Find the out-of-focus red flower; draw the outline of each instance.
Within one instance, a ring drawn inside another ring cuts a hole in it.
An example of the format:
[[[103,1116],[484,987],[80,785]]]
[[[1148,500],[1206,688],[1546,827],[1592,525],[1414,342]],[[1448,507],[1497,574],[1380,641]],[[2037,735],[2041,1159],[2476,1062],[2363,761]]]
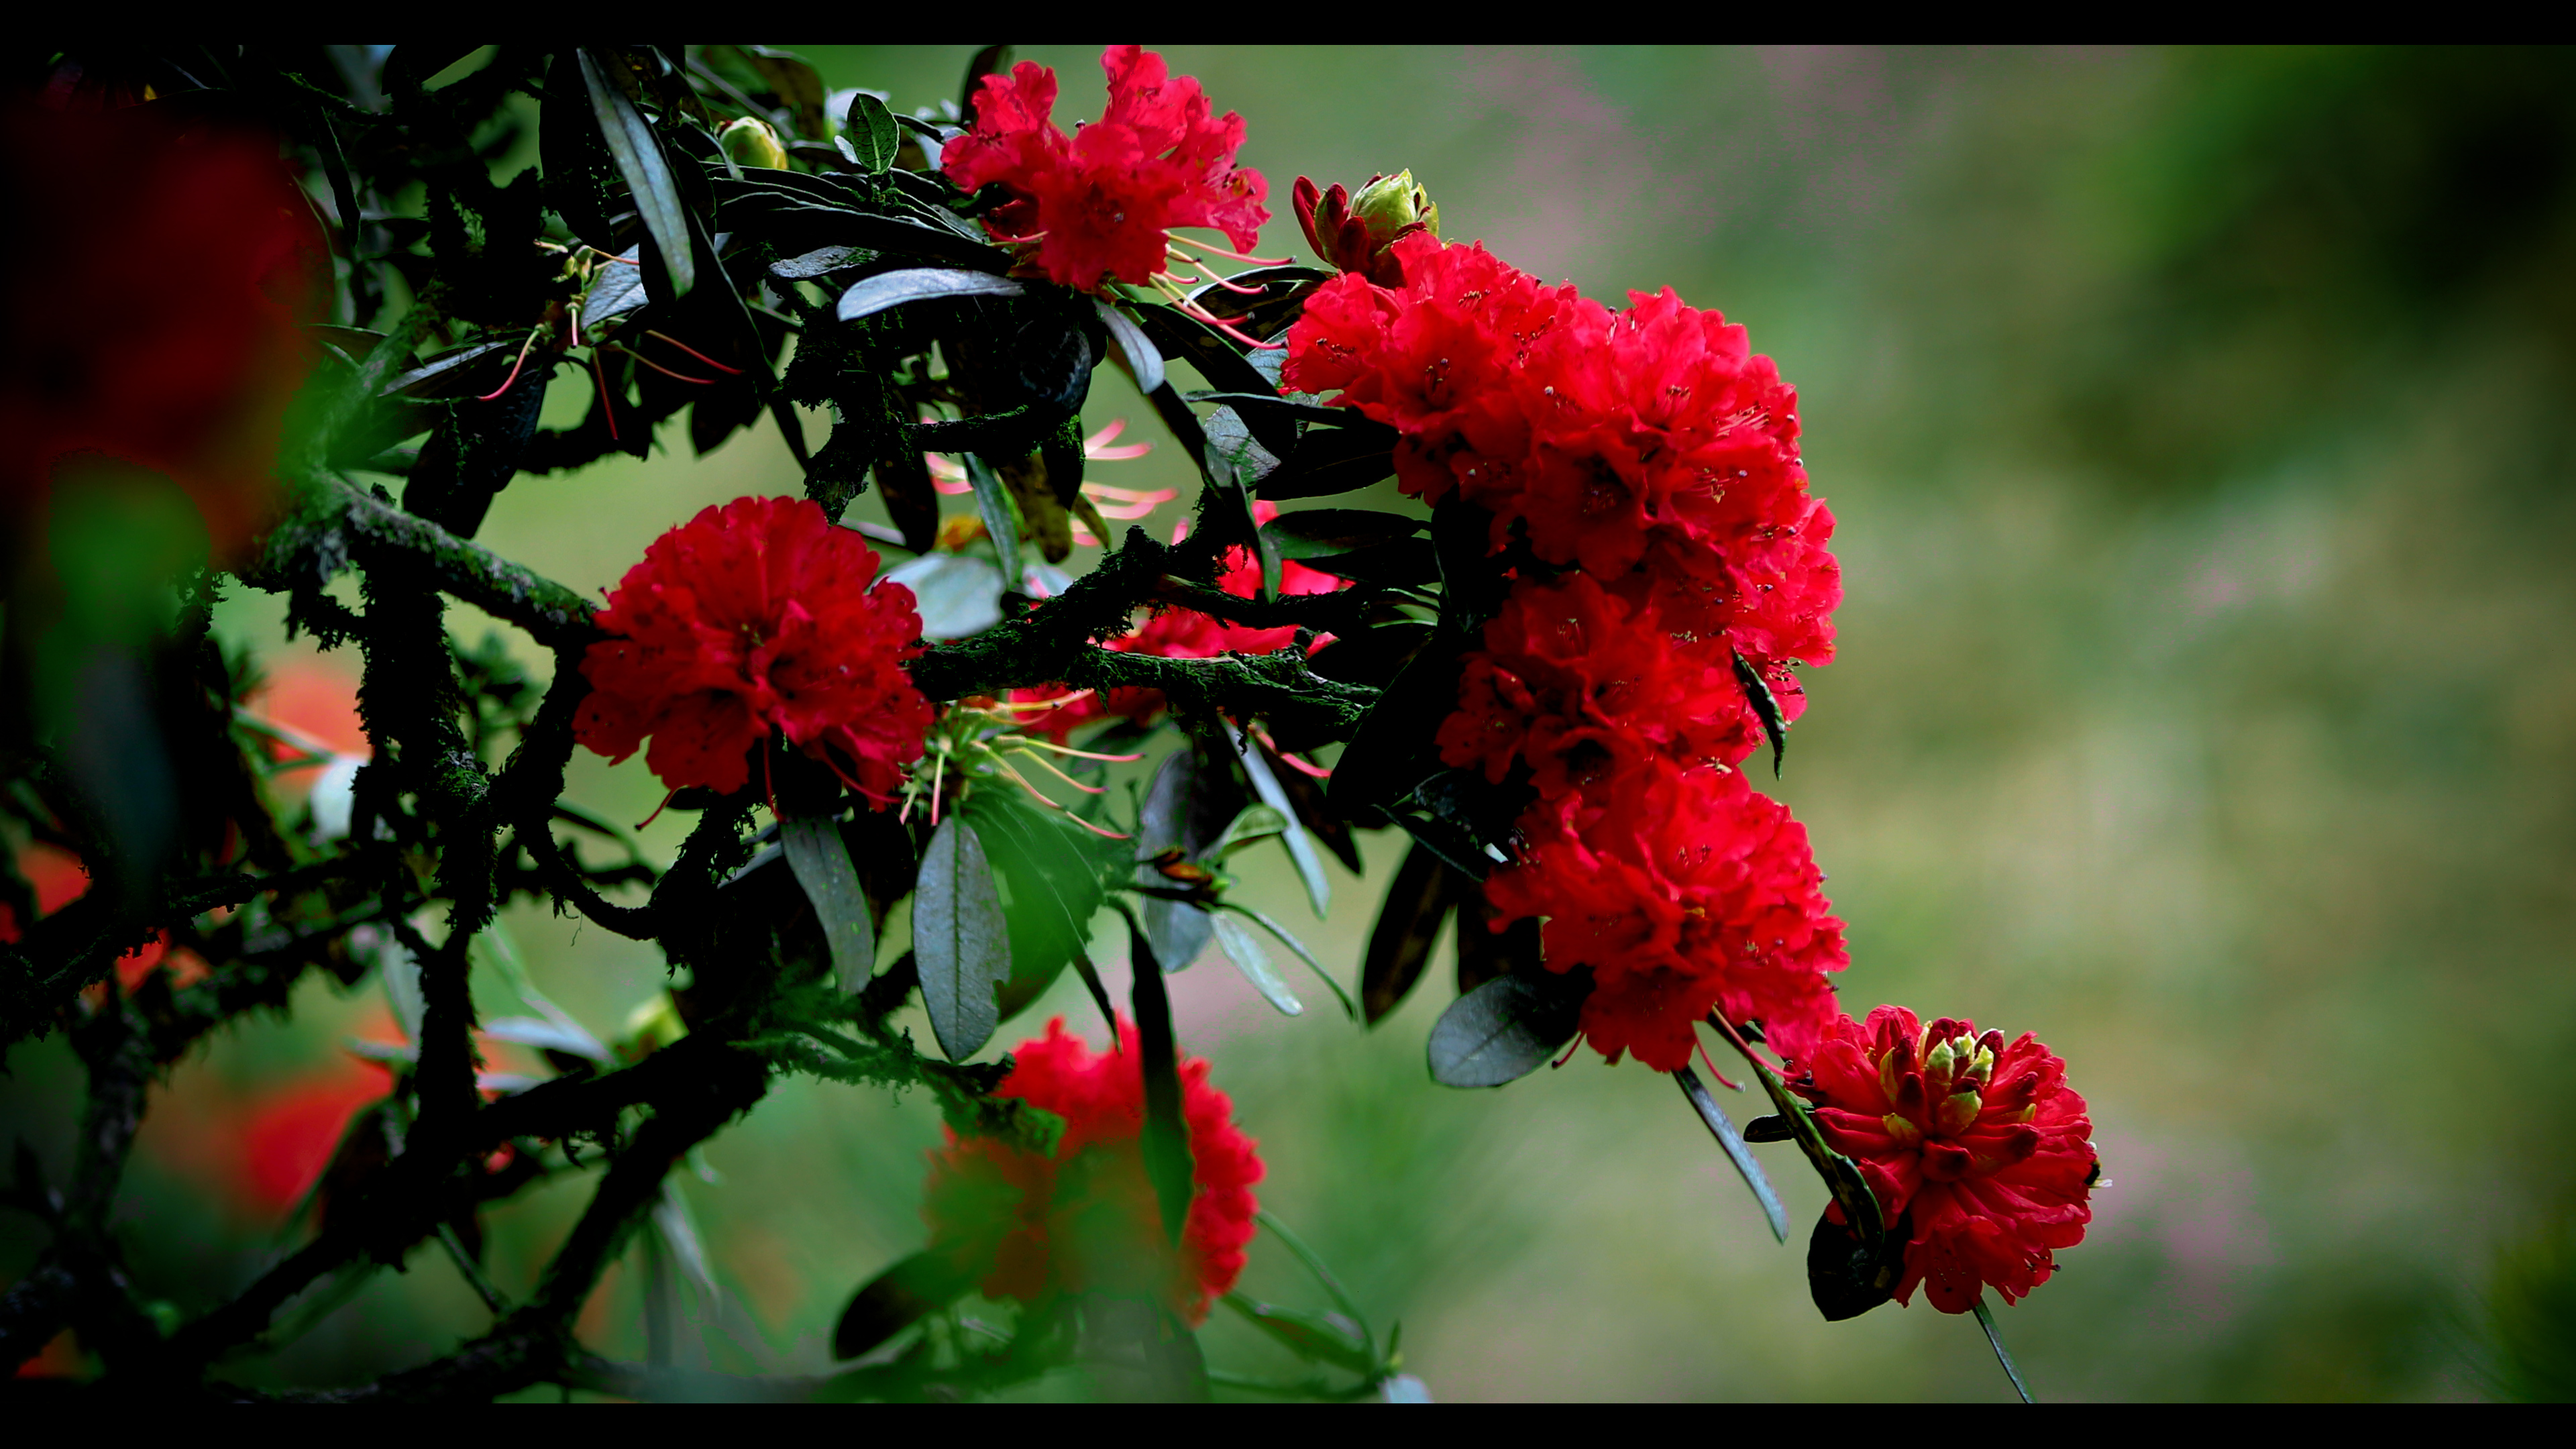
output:
[[[1610,588],[1579,572],[1552,583],[1519,582],[1483,631],[1484,648],[1467,656],[1457,708],[1437,734],[1444,761],[1452,766],[1479,768],[1491,782],[1501,782],[1519,760],[1527,760],[1542,800],[1603,781],[1654,754],[1686,764],[1710,761],[1732,765],[1753,751],[1762,729],[1727,656],[1725,641],[1674,629],[1665,618],[1670,592],[1661,575],[1639,571]],[[1781,700],[1785,711],[1803,708],[1803,694]]]
[[[308,205],[279,161],[274,139],[228,124],[172,120],[163,107],[55,111],[24,100],[0,109],[0,188],[14,220],[0,246],[0,535],[15,533],[39,512],[58,461],[78,452],[101,454],[165,474],[185,488],[203,515],[220,562],[238,553],[276,504],[275,467],[286,409],[318,353],[298,324],[317,319],[329,272],[327,249]]]
[[[15,868],[34,890],[37,917],[49,916],[88,892],[90,877],[77,855],[36,841],[17,854]],[[210,971],[203,958],[188,949],[171,950],[166,931],[119,957],[115,965],[120,985],[129,993],[155,970],[167,965],[172,973],[174,986],[184,987],[203,979]],[[23,939],[26,928],[11,905],[0,901],[0,943],[14,943]],[[94,1007],[104,1002],[104,986],[96,984],[84,990],[84,999]]]
[[[1925,1027],[1909,1009],[1880,1005],[1863,1025],[1838,1015],[1811,1053],[1794,1053],[1810,1070],[1797,1088],[1816,1104],[1816,1117],[1830,1144],[1858,1164],[1889,1223],[1910,1211],[1912,1231],[1895,1297],[1906,1304],[1919,1284],[1935,1307],[1952,1314],[1970,1311],[1987,1285],[2014,1302],[2053,1273],[2053,1251],[2080,1243],[2090,1218],[2089,1189],[2100,1172],[2085,1101],[2065,1084],[2065,1062],[2027,1033],[2008,1044],[1998,1030],[1979,1033],[1972,1022],[1941,1017]]]
[[[1030,61],[983,79],[975,98],[973,126],[942,149],[942,168],[964,190],[1000,181],[1013,200],[988,214],[987,225],[998,238],[1035,242],[1035,262],[1050,280],[1088,292],[1110,277],[1143,287],[1167,267],[1168,232],[1177,227],[1208,227],[1224,232],[1238,252],[1249,250],[1266,220],[1266,182],[1259,172],[1233,164],[1244,137],[1244,122],[1235,112],[1213,119],[1210,104],[1194,78],[1169,78],[1163,58],[1133,45],[1118,45],[1103,53],[1110,98],[1103,116],[1068,137],[1051,120],[1058,84],[1053,70]]]
[[[1145,1108],[1138,1039],[1133,1024],[1120,1021],[1120,1051],[1096,1055],[1056,1017],[1043,1035],[1013,1050],[1013,1072],[998,1092],[1064,1117],[1066,1130],[1055,1152],[1045,1158],[987,1138],[956,1138],[934,1153],[924,1212],[936,1246],[982,1267],[981,1292],[1031,1303],[1066,1291],[1152,1293],[1195,1326],[1241,1273],[1257,1207],[1252,1189],[1264,1173],[1254,1142],[1233,1123],[1231,1100],[1208,1083],[1209,1063],[1184,1056],[1179,1067],[1195,1187],[1178,1249],[1166,1239],[1140,1150]]]
[[[597,622],[613,638],[591,645],[580,667],[594,689],[577,711],[574,730],[581,744],[621,761],[651,737],[648,765],[673,790],[697,785],[727,794],[749,783],[751,749],[776,731],[880,806],[891,801],[908,763],[920,756],[933,711],[901,667],[919,648],[920,625],[911,591],[898,583],[871,587],[880,558],[856,532],[834,527],[811,500],[744,498],[703,512],[657,540],[611,595]]]
[[[257,1216],[272,1218],[292,1208],[323,1173],[355,1112],[386,1096],[391,1077],[383,1067],[350,1059],[335,1071],[311,1076],[269,1091],[244,1106],[236,1119],[240,1154],[237,1185],[242,1203]]]
[[[1290,644],[1297,630],[1292,626],[1254,627],[1222,621],[1195,610],[1169,606],[1155,610],[1129,634],[1101,642],[1106,650],[1175,659],[1213,658],[1231,651],[1264,656]],[[1061,740],[1075,728],[1116,716],[1140,724],[1152,721],[1168,704],[1159,689],[1124,688],[1084,695],[1054,709],[1022,717],[1022,729]],[[1259,562],[1249,549],[1237,545],[1226,552],[1216,587],[1239,598],[1255,598],[1262,582]],[[1284,559],[1279,585],[1282,596],[1318,594],[1346,587],[1348,580]],[[1014,690],[1011,699],[1024,704],[1065,696],[1066,687],[1059,684]],[[1275,503],[1254,503],[1255,524],[1267,524],[1279,514]],[[1186,536],[1186,524],[1175,530],[1175,542]]]
[[[1541,916],[1545,965],[1558,973],[1589,965],[1596,984],[1580,1019],[1585,1038],[1611,1062],[1626,1052],[1659,1071],[1688,1064],[1697,1023],[1714,1007],[1730,1021],[1760,1020],[1769,1039],[1792,1054],[1812,1043],[1836,1014],[1828,974],[1848,965],[1841,922],[1830,915],[1804,829],[1782,805],[1751,789],[1740,772],[1717,767],[1686,768],[1651,756],[1595,791],[1578,792],[1535,807],[1522,823],[1524,843],[1512,865],[1496,869],[1485,885],[1495,929],[1522,917]]]

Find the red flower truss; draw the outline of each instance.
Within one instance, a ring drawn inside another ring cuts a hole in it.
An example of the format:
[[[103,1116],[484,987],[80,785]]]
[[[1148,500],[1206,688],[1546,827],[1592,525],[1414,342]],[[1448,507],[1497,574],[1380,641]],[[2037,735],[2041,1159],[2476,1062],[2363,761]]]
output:
[[[2086,1198],[2099,1172],[2085,1100],[2065,1085],[2065,1063],[2028,1033],[2007,1044],[1999,1030],[1979,1033],[1972,1022],[1942,1018],[1925,1027],[1909,1009],[1880,1005],[1863,1025],[1838,1016],[1812,1054],[1796,1053],[1811,1069],[1798,1089],[1816,1103],[1816,1119],[1831,1144],[1858,1164],[1889,1222],[1910,1211],[1912,1228],[1896,1299],[1907,1303],[1919,1284],[1936,1309],[1967,1313],[1989,1285],[2012,1303],[2052,1275],[2054,1250],[2078,1244],[2091,1217]]]
[[[1830,914],[1804,830],[1779,803],[1752,790],[1740,772],[1719,767],[1687,768],[1650,756],[1605,785],[1535,807],[1523,822],[1524,844],[1513,864],[1496,870],[1485,885],[1496,928],[1521,917],[1541,916],[1545,965],[1558,973],[1589,965],[1596,983],[1580,1018],[1583,1035],[1611,1062],[1628,1052],[1655,1070],[1671,1071],[1689,1063],[1695,1024],[1714,1008],[1730,1021],[1757,1020],[1782,1051],[1801,1052],[1837,1016],[1827,974],[1848,965],[1840,921]]]
[[[1467,656],[1457,709],[1437,736],[1444,761],[1452,766],[1481,768],[1490,782],[1502,782],[1516,761],[1527,759],[1542,800],[1598,783],[1654,754],[1688,763],[1740,761],[1755,749],[1761,726],[1735,676],[1723,642],[1677,631],[1666,622],[1677,601],[1661,576],[1641,571],[1608,588],[1581,572],[1549,584],[1521,581],[1483,632],[1484,649]],[[1803,695],[1785,695],[1780,703],[1792,716],[1803,708]]]
[[[1205,227],[1223,231],[1238,252],[1248,251],[1268,218],[1266,181],[1259,172],[1233,164],[1244,137],[1244,122],[1235,112],[1218,117],[1195,79],[1169,77],[1162,57],[1124,44],[1103,53],[1110,98],[1104,115],[1069,137],[1051,121],[1058,83],[1051,68],[1023,61],[1008,74],[986,76],[975,97],[973,127],[947,144],[941,158],[945,174],[969,192],[996,181],[1008,188],[1013,200],[989,213],[986,224],[997,237],[1034,242],[1038,267],[1058,284],[1089,292],[1109,277],[1143,287],[1165,268],[1173,228]]]
[[[1120,1021],[1120,1051],[1096,1055],[1058,1019],[1050,1020],[1045,1034],[1014,1049],[1012,1073],[995,1095],[1022,1100],[1065,1118],[1065,1134],[1047,1158],[988,1138],[956,1138],[934,1153],[924,1210],[936,1247],[960,1253],[984,1270],[981,1292],[1031,1303],[1066,1291],[1142,1292],[1158,1296],[1193,1325],[1203,1321],[1213,1300],[1230,1289],[1242,1271],[1257,1205],[1252,1190],[1265,1171],[1253,1143],[1233,1122],[1230,1098],[1207,1083],[1209,1063],[1184,1056],[1179,1068],[1195,1186],[1178,1251],[1166,1240],[1140,1151],[1145,1106],[1138,1038],[1133,1024]]]
[[[656,541],[611,595],[597,622],[612,637],[591,646],[580,666],[594,689],[577,711],[574,732],[583,745],[616,761],[629,757],[650,737],[649,766],[672,790],[699,785],[726,794],[750,779],[750,751],[775,730],[881,807],[893,798],[908,763],[920,756],[932,712],[901,666],[917,650],[920,627],[911,592],[897,583],[870,588],[880,558],[856,533],[831,526],[819,506],[808,500],[746,498],[704,511]]]

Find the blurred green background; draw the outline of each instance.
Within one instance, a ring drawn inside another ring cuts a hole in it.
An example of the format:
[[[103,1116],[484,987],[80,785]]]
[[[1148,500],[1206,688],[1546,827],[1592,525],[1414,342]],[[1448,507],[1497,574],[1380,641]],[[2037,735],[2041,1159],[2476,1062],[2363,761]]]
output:
[[[2460,1398],[2532,1386],[2490,1333],[2499,1260],[2567,1273],[2564,1058],[2576,1041],[2576,553],[2576,269],[2576,63],[2558,51],[1237,50],[1172,47],[1171,63],[1244,118],[1276,211],[1261,250],[1303,253],[1287,191],[1409,166],[1440,204],[1445,233],[1602,298],[1667,286],[1744,324],[1799,388],[1812,478],[1834,507],[1849,596],[1779,789],[1809,827],[1854,950],[1842,994],[2041,1035],[2091,1102],[2107,1176],[2090,1237],[2003,1326],[2042,1398]],[[1439,1398],[1975,1398],[2008,1392],[1973,1325],[1917,1305],[1831,1326],[1670,1084],[1589,1056],[1496,1093],[1454,1094],[1426,1081],[1421,1040],[1449,995],[1433,983],[1371,1034],[1318,1000],[1282,1019],[1214,955],[1175,980],[1184,1047],[1209,1057],[1270,1165],[1262,1200],[1321,1249]],[[727,1369],[818,1370],[838,1307],[862,1279],[918,1244],[921,1153],[940,1133],[928,1103],[796,1080],[707,1151],[720,1183],[687,1182],[727,1294],[687,1350]],[[578,589],[611,585],[651,538],[705,504],[798,487],[783,446],[766,430],[695,461],[676,427],[653,460],[519,482],[496,506],[487,541]],[[129,1193],[139,1260],[184,1307],[208,1303],[275,1251],[265,1229],[205,1193],[203,1116],[165,1112]],[[483,1310],[429,1252],[251,1379],[313,1383],[365,1377],[479,1331]],[[544,987],[605,1033],[660,984],[651,950],[526,909],[509,922]],[[322,1065],[379,1007],[314,986],[293,1023],[246,1026],[177,1074],[177,1095],[243,1093]],[[1251,893],[1350,973],[1399,848],[1380,836],[1321,926],[1276,862]],[[964,48],[800,47],[835,85],[885,89],[906,110],[956,96]],[[493,1215],[496,1276],[521,1292],[587,1189],[567,1182]],[[69,1058],[54,1044],[14,1056],[5,1113],[59,1155]],[[636,820],[659,798],[639,759],[613,771],[584,756],[576,794]],[[584,1321],[596,1346],[639,1352],[636,1275],[620,1273]],[[1096,50],[1026,47],[1064,77],[1060,121],[1098,113]],[[1277,1246],[1257,1242],[1246,1287],[1294,1303],[1318,1300]],[[1761,1148],[1803,1229],[1823,1197],[1786,1146]],[[1161,436],[1125,382],[1104,369],[1088,413]],[[1187,489],[1188,467],[1168,449],[1094,477]],[[1208,1336],[1221,1367],[1284,1368],[1223,1318]],[[1060,988],[996,1048],[1063,1014],[1098,1035],[1079,988]],[[228,632],[273,641],[274,600],[228,603]],[[33,1252],[12,1220],[2,1270]],[[2567,1300],[2509,1279],[2513,1302]]]

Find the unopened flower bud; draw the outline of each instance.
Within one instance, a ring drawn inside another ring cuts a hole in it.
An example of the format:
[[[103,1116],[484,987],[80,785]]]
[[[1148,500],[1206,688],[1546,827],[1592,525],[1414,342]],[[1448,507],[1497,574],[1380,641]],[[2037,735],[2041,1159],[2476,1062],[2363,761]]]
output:
[[[1438,237],[1438,209],[1406,170],[1391,176],[1376,176],[1353,198],[1338,184],[1320,191],[1311,180],[1300,176],[1292,192],[1294,207],[1308,240],[1320,260],[1340,270],[1359,273],[1378,286],[1402,286],[1402,269],[1389,250],[1399,238],[1419,231]]]
[[[777,133],[768,123],[753,117],[743,117],[727,123],[719,132],[719,140],[727,156],[741,166],[785,170],[788,164],[786,151]]]

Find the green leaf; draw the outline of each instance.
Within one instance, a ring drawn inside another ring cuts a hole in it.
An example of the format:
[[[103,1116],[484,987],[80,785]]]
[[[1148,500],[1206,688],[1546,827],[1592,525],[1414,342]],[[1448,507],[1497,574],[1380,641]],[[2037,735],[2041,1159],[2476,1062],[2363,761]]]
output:
[[[1219,911],[1210,916],[1213,932],[1220,949],[1242,974],[1273,1006],[1285,1015],[1298,1016],[1304,1010],[1258,938],[1230,913]]]
[[[995,990],[1012,975],[1007,925],[983,844],[961,813],[944,821],[930,840],[920,869],[914,913],[915,952],[924,1001],[942,1050],[953,1061],[962,1061],[984,1045],[999,1024]]]
[[[1681,1089],[1757,1199],[1776,1240],[1786,1242],[1787,1220],[1785,1209],[1742,1137],[1697,1075],[1687,1064],[1672,1073]]]
[[[858,282],[844,292],[837,304],[836,315],[841,322],[850,322],[904,304],[921,300],[985,295],[1011,297],[1023,295],[1026,289],[1018,282],[986,272],[962,269],[920,268],[881,273]]]
[[[1328,917],[1331,891],[1314,841],[1298,821],[1296,805],[1247,734],[1228,729],[1233,735],[1245,774],[1259,798],[1282,818],[1282,828],[1277,832],[1296,870],[1317,919]]]
[[[857,992],[873,978],[875,966],[875,933],[870,904],[836,822],[828,817],[802,816],[780,822],[780,836],[791,871],[817,912],[830,947],[836,983],[843,992]]]
[[[1086,945],[1093,917],[1105,899],[1103,872],[1119,867],[1121,855],[1059,813],[1043,810],[1018,791],[997,786],[973,791],[959,813],[974,826],[1003,894],[1012,968],[1001,994],[999,1013],[1005,1020],[1039,996]]]
[[[1204,863],[1214,843],[1244,806],[1243,792],[1221,760],[1204,755],[1193,740],[1170,752],[1158,767],[1143,801],[1136,841],[1140,863],[1176,847],[1190,863]],[[1184,902],[1148,898],[1140,903],[1141,918],[1156,955],[1171,970],[1187,969],[1205,949],[1213,933],[1207,911]],[[1151,867],[1140,864],[1136,878],[1140,884],[1167,884]]]
[[[1105,329],[1127,363],[1130,374],[1140,392],[1150,395],[1165,384],[1165,374],[1161,352],[1125,310],[1105,299],[1099,299],[1096,304]]]
[[[1874,1251],[1885,1228],[1882,1212],[1865,1178],[1849,1159],[1830,1147],[1814,1119],[1811,1105],[1790,1091],[1780,1076],[1756,1059],[1749,1064],[1776,1108],[1782,1125],[1814,1166],[1861,1241]]]
[[[1212,861],[1221,861],[1231,854],[1261,839],[1278,834],[1289,828],[1289,821],[1281,811],[1265,803],[1246,805],[1227,826],[1204,857]]]
[[[1906,1246],[1911,1237],[1910,1212],[1900,1216],[1895,1229],[1873,1244],[1821,1212],[1811,1236],[1806,1263],[1812,1300],[1827,1321],[1841,1321],[1858,1316],[1888,1301],[1902,1273]]]
[[[1131,1006],[1137,1027],[1146,1112],[1139,1145],[1144,1167],[1155,1194],[1161,1222],[1169,1242],[1179,1243],[1194,1188],[1194,1170],[1183,1113],[1177,1048],[1162,970],[1143,931],[1130,916]]]
[[[1394,430],[1349,427],[1308,429],[1282,464],[1259,481],[1259,497],[1273,501],[1347,493],[1379,482],[1393,473]]]
[[[962,1296],[972,1286],[973,1276],[950,1255],[926,1249],[896,1262],[859,1289],[838,1319],[833,1340],[835,1358],[849,1359],[863,1356],[921,1318]]]
[[[1464,653],[1475,644],[1471,636],[1444,628],[1423,645],[1372,706],[1334,767],[1328,796],[1337,812],[1363,826],[1380,819],[1381,808],[1412,790],[1440,766],[1429,726],[1455,711]]]
[[[883,100],[862,90],[854,97],[848,109],[845,133],[860,164],[871,174],[881,174],[892,167],[902,142],[901,129]]]
[[[668,273],[674,298],[688,294],[695,282],[695,252],[677,185],[652,127],[607,76],[601,60],[587,47],[579,53],[579,67],[596,122],[616,168],[629,187],[640,218]]]
[[[992,542],[1002,574],[1004,592],[1018,592],[1027,587],[1019,547],[1019,517],[1006,485],[980,455],[968,453],[962,456],[979,512]]]
[[[1530,1073],[1574,1037],[1590,984],[1588,976],[1574,972],[1562,977],[1544,973],[1539,980],[1513,975],[1491,981],[1453,1002],[1431,1030],[1427,1052],[1431,1074],[1440,1084],[1462,1088],[1499,1087]]]
[[[1367,1343],[1327,1315],[1307,1313],[1263,1303],[1239,1292],[1228,1292],[1223,1299],[1226,1305],[1266,1334],[1302,1358],[1362,1375],[1372,1375],[1378,1367]]]
[[[1319,1254],[1276,1217],[1266,1211],[1256,1209],[1255,1222],[1278,1239],[1317,1280],[1333,1300],[1338,1311],[1360,1327],[1363,1340],[1370,1344],[1374,1354],[1374,1338],[1368,1327],[1366,1318]]]
[[[1372,1026],[1392,1012],[1421,978],[1442,925],[1465,892],[1473,889],[1472,883],[1446,865],[1436,853],[1417,843],[1410,849],[1389,889],[1371,934],[1363,964],[1361,990],[1366,1022]]]
[[[1356,1022],[1359,1018],[1359,1008],[1312,952],[1295,936],[1263,912],[1237,902],[1227,901],[1221,909],[1243,915],[1255,921],[1283,944],[1316,974],[1333,993],[1348,1015]]]
[[[1777,699],[1758,670],[1740,652],[1732,654],[1733,673],[1756,712],[1771,743],[1775,778],[1780,778],[1788,725]]]

